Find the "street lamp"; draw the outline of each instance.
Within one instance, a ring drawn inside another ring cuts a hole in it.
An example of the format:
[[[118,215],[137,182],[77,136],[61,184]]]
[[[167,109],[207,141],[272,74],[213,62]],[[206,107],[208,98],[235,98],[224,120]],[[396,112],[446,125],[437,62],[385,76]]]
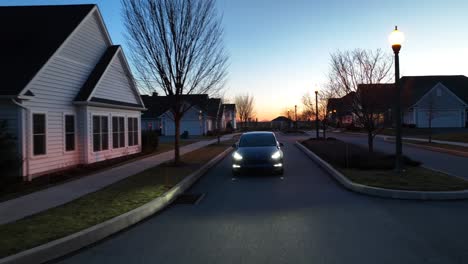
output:
[[[205,134],[203,130],[202,120],[203,116],[202,118],[202,113],[203,113],[201,109],[199,112],[200,131],[203,136]]]
[[[316,138],[318,141],[319,137],[319,128],[318,111],[318,91],[315,91],[316,107],[316,114],[315,112],[316,116],[315,120],[316,126]]]
[[[395,125],[396,133],[395,144],[396,148],[395,159],[395,169],[397,173],[401,172],[403,167],[402,160],[402,150],[401,119],[401,89],[400,84],[399,61],[399,54],[402,44],[404,41],[404,34],[395,26],[394,31],[390,34],[389,39],[391,45],[395,56],[395,91],[396,89],[395,98]]]
[[[295,105],[295,129],[297,129],[297,105]]]

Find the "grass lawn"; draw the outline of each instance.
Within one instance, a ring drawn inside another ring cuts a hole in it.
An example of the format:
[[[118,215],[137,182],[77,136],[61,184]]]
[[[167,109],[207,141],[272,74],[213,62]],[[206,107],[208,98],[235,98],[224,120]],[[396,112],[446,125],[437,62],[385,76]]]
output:
[[[446,149],[451,150],[459,151],[468,153],[468,147],[459,146],[455,145],[444,144],[434,143],[435,142],[430,143],[426,141],[407,140],[404,140],[404,142],[420,145],[433,147]]]
[[[22,181],[19,177],[17,181],[0,184],[0,202],[16,198],[25,195],[71,181],[76,180],[107,169],[150,156],[173,150],[173,143],[160,143],[156,151],[149,153],[140,153],[121,157],[91,164],[84,166],[80,166],[42,176],[37,178],[30,182]],[[182,141],[180,146],[183,146],[197,142],[197,140],[191,141]]]
[[[468,143],[468,133],[448,133],[446,134],[439,134],[433,135],[433,139],[437,140],[450,141],[461,142]]]
[[[338,140],[318,140],[306,140],[302,144],[333,166],[349,179],[354,182],[370,186],[392,189],[404,190],[427,191],[438,191],[461,190],[468,189],[468,181],[442,173],[421,167],[419,162],[404,157],[406,171],[399,175],[393,172],[394,162],[394,156],[376,152],[371,154],[364,148]]]
[[[396,174],[393,170],[367,170],[345,169],[339,169],[345,176],[354,182],[365,185],[384,188],[403,190],[432,191],[444,191],[463,190],[468,189],[468,182],[460,178],[451,176],[428,169],[421,167],[407,167],[405,172],[400,175]]]
[[[16,253],[74,233],[110,219],[136,208],[160,196],[191,173],[234,144],[234,140],[224,142],[219,145],[214,144],[186,154],[182,156],[183,166],[176,167],[169,163],[165,163],[125,179],[97,192],[89,194],[69,203],[12,223],[0,225],[0,258]]]

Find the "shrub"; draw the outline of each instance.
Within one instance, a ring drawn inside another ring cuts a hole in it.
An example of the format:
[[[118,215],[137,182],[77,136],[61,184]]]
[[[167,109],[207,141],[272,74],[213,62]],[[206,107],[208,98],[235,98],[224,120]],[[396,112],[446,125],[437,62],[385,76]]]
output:
[[[322,140],[308,140],[304,142],[304,145],[323,159],[337,167],[346,168],[352,168],[364,170],[390,170],[394,168],[395,162],[395,156],[377,152],[369,153],[367,149],[356,145],[346,143],[339,140],[331,140],[327,139],[326,141]],[[403,160],[406,166],[419,166],[421,163],[404,156]]]
[[[19,172],[21,165],[21,159],[17,151],[15,138],[7,132],[7,122],[3,120],[0,124],[0,166],[1,174],[0,181],[3,182],[9,181],[15,178],[19,178]]]
[[[142,131],[142,148],[143,152],[152,152],[156,151],[159,145],[159,131],[151,130],[149,131]]]
[[[184,139],[188,139],[189,137],[189,132],[188,131],[184,131],[181,135],[181,138]]]

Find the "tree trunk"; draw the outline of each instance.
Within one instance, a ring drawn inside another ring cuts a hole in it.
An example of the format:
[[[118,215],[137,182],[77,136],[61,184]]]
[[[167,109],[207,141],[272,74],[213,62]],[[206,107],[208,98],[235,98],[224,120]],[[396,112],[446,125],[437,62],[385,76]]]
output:
[[[368,131],[368,149],[369,153],[373,153],[373,140],[374,138],[371,131]]]
[[[180,122],[181,118],[180,117],[180,113],[174,113],[175,131],[174,151],[174,163],[175,165],[179,165],[180,163]]]

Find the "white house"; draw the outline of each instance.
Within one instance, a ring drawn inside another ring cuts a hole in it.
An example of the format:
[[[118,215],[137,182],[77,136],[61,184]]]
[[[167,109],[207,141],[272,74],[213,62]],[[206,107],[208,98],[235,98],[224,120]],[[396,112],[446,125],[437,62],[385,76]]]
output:
[[[181,120],[181,124],[180,133],[187,131],[189,135],[196,135],[196,136],[209,134],[219,128],[224,129],[227,121],[223,121],[223,108],[221,99],[217,98],[211,98],[206,94],[192,94],[188,95],[183,95],[182,98],[188,109],[184,114]],[[171,108],[174,103],[174,96],[160,96],[154,94],[152,95],[143,95],[142,97],[145,104],[148,109],[142,116],[142,130],[159,130],[162,135],[171,136],[175,135],[175,124]],[[232,115],[225,114],[230,118]]]
[[[2,57],[0,67],[2,74],[2,84],[0,88],[0,120],[6,120],[10,133],[16,136],[18,149],[22,159],[21,175],[28,180],[46,173],[81,164],[87,164],[139,152],[141,151],[140,121],[141,111],[145,109],[131,75],[130,69],[121,47],[113,45],[97,5],[65,5],[63,6],[42,6],[0,7],[0,28]]]
[[[222,111],[221,128],[224,130],[233,130],[237,129],[236,117],[237,113],[235,104],[223,104],[222,107]]]
[[[451,127],[456,128],[467,126],[468,122],[468,77],[460,75],[452,76],[410,76],[401,78],[402,90],[402,102],[405,110],[404,113],[403,122],[407,124],[413,124],[417,127],[422,128],[428,128],[430,123],[432,127]]]

